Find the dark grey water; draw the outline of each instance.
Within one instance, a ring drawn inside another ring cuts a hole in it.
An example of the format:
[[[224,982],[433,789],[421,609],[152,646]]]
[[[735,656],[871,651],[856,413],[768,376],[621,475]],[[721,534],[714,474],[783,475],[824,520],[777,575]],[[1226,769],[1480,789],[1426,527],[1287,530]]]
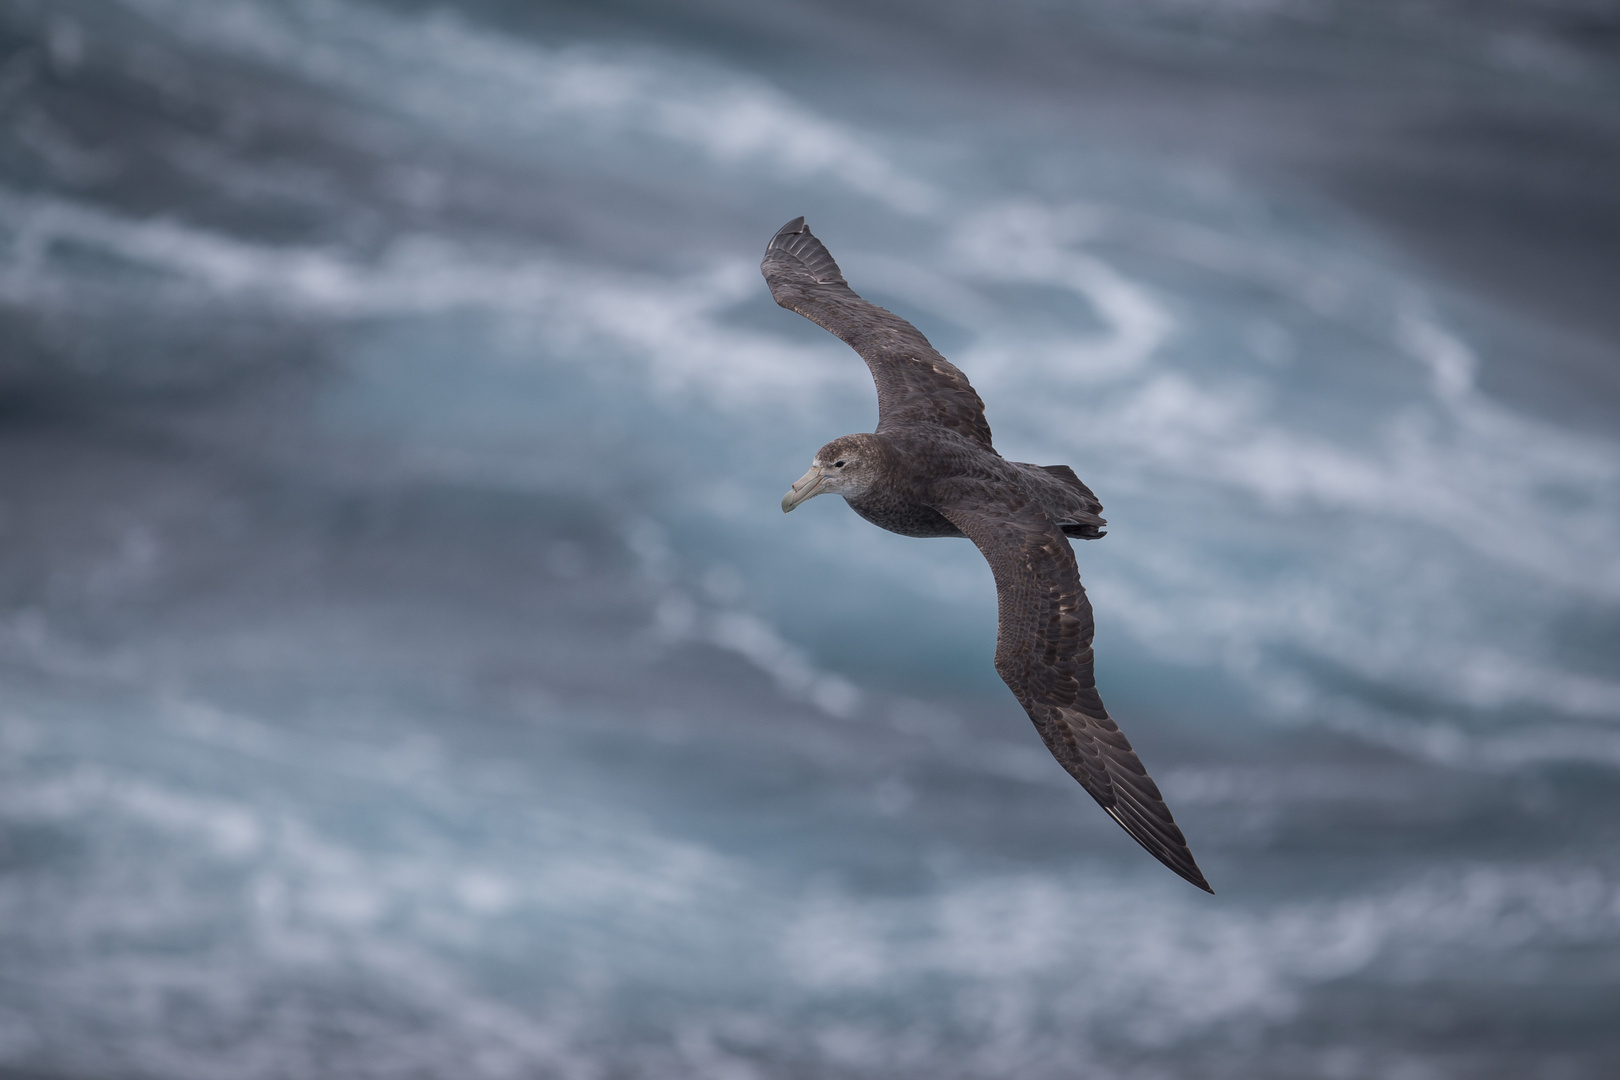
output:
[[[659,1077],[1599,1078],[1620,1069],[1620,664],[1620,24],[1603,4],[495,4],[360,3],[355,0],[12,0],[0,12],[0,1070],[11,1078]],[[967,544],[883,535],[826,499],[784,519],[776,501],[821,442],[874,421],[867,374],[837,341],[771,304],[755,268],[773,229],[806,213],[860,291],[908,315],[975,380],[1008,456],[1073,464],[1107,503],[1111,535],[1079,552],[1098,615],[1100,685],[1165,790],[1219,895],[1204,897],[1146,858],[1053,763],[990,667],[995,611],[989,572]]]

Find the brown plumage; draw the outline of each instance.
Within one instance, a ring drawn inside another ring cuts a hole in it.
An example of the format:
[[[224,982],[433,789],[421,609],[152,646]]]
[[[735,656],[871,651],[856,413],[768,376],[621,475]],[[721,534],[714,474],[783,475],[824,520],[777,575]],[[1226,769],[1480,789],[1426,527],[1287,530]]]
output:
[[[914,326],[851,291],[830,254],[799,217],[782,228],[768,246],[761,270],[777,303],[814,321],[850,345],[866,362],[876,383],[880,417],[874,433],[844,436],[825,445],[782,501],[785,513],[816,494],[840,493],[857,513],[881,527],[909,536],[964,536],[972,540],[990,564],[997,587],[999,616],[995,668],[1027,712],[1053,756],[1130,835],[1165,865],[1196,886],[1211,892],[1157,787],[1101,701],[1093,676],[1093,618],[1068,537],[1092,539],[1102,536],[1101,503],[1067,466],[1039,466],[1007,461],[994,450],[982,402],[961,371],[940,356]]]

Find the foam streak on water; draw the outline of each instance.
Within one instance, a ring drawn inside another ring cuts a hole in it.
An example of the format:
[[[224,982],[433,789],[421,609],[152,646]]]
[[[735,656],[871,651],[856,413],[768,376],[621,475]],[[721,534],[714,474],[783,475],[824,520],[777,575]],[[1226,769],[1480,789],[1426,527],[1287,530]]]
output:
[[[0,825],[0,1073],[84,1077],[1200,1077],[1601,1077],[1620,1063],[1620,868],[1613,860],[1620,781],[1620,440],[1486,391],[1493,365],[1530,365],[1542,328],[1472,304],[1323,199],[1033,119],[1023,128],[961,112],[904,63],[870,72],[823,44],[872,24],[782,13],[783,44],[700,47],[702,5],[604,23],[571,8],[288,0],[24,3],[0,17]],[[841,344],[771,303],[755,267],[771,230],[805,212],[859,291],[913,319],[974,380],[1009,458],[1073,465],[1106,502],[1111,535],[1077,551],[1098,619],[1099,685],[1165,789],[1219,895],[1196,894],[1143,856],[1054,765],[990,668],[995,603],[988,570],[969,545],[889,537],[824,499],[784,519],[777,500],[819,444],[874,421],[869,377]],[[1132,15],[1085,7],[1095,27],[1181,34],[1180,14]],[[1569,67],[1524,69],[1500,92],[1558,101]],[[1262,53],[1273,15],[1227,13]],[[1427,55],[1420,26],[1390,60]]]

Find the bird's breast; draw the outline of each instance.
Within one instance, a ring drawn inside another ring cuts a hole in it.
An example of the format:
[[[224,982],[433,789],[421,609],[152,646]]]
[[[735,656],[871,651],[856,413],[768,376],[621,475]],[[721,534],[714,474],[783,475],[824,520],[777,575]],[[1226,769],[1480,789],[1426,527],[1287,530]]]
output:
[[[935,509],[922,503],[898,498],[867,497],[859,499],[845,498],[853,510],[868,521],[886,530],[909,537],[963,537],[963,533]]]

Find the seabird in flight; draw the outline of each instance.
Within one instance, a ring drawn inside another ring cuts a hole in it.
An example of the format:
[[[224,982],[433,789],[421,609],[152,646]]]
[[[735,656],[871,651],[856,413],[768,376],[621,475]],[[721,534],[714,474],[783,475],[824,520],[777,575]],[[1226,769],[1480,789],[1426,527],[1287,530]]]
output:
[[[967,537],[975,543],[994,571],[999,611],[995,668],[1025,709],[1053,756],[1140,845],[1188,882],[1212,893],[1158,789],[1097,694],[1093,673],[1093,616],[1068,538],[1095,539],[1104,535],[1100,501],[1068,466],[1040,466],[1008,461],[995,451],[981,400],[961,371],[942,357],[909,322],[863,299],[849,287],[834,260],[800,217],[786,224],[770,241],[761,268],[774,300],[837,335],[866,361],[876,384],[880,417],[874,433],[845,435],[823,446],[781,502],[785,513],[819,494],[841,494],[857,514],[884,529],[909,537]]]

